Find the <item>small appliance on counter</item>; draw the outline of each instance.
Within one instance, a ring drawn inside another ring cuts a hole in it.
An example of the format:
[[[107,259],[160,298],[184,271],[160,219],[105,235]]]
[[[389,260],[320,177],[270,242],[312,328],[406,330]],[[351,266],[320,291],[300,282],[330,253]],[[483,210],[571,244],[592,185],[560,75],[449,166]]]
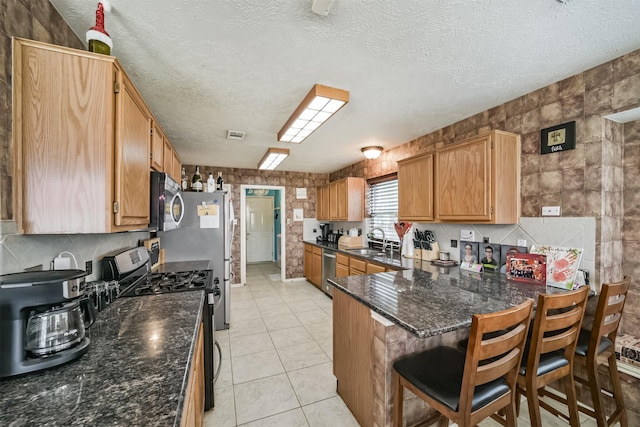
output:
[[[87,272],[80,270],[56,270],[52,271],[36,271],[17,273],[0,276],[0,378],[24,374],[54,367],[77,359],[88,351],[90,342],[85,331],[95,321],[95,311],[92,301],[84,296],[83,286]]]
[[[327,241],[331,243],[338,243],[338,242],[342,236],[343,235],[341,231],[337,231],[339,232],[331,233],[328,235],[328,239]]]
[[[321,230],[321,236],[318,236],[316,240],[319,244],[321,242],[325,242],[329,241],[329,236],[331,233],[331,224],[329,223],[320,223],[319,226]]]

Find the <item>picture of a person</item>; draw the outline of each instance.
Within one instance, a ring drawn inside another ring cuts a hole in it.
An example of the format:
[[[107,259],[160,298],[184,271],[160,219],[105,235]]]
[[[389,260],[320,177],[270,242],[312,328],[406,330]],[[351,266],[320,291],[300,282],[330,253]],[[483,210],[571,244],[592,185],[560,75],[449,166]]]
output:
[[[473,246],[471,244],[467,243],[465,246],[462,262],[468,263],[471,264],[477,263],[477,256],[474,252],[473,250]]]
[[[484,268],[495,270],[498,266],[498,262],[493,256],[494,252],[493,248],[489,245],[487,245],[484,249],[485,256],[481,259],[481,264],[482,264]]]

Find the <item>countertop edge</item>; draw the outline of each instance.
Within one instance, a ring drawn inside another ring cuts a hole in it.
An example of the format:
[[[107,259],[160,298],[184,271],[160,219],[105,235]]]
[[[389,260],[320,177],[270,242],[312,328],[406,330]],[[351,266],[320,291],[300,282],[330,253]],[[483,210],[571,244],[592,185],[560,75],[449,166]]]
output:
[[[178,401],[178,406],[176,412],[176,416],[174,420],[174,427],[177,427],[181,425],[182,418],[182,414],[186,397],[185,395],[187,391],[188,383],[192,365],[195,348],[197,344],[197,338],[201,322],[202,322],[203,308],[206,295],[205,291],[199,291],[201,295],[200,307],[191,341],[187,363],[181,388],[180,397]]]
[[[380,315],[413,334],[414,335],[419,338],[426,338],[443,334],[449,332],[470,327],[471,323],[471,319],[467,322],[456,324],[441,328],[428,330],[419,330],[385,311],[373,305],[369,302],[363,299],[357,295],[351,292],[346,288],[340,285],[329,278],[328,281],[331,285],[353,298]]]
[[[396,259],[400,264],[386,262],[378,258],[374,258],[370,256],[360,254],[353,252],[348,249],[341,249],[337,247],[337,244],[333,244],[329,245],[311,241],[306,240],[302,242],[304,243],[310,244],[323,249],[327,249],[341,253],[356,258],[366,261],[370,261],[391,268],[398,269],[398,271],[410,269],[401,265],[402,262],[400,254]]]

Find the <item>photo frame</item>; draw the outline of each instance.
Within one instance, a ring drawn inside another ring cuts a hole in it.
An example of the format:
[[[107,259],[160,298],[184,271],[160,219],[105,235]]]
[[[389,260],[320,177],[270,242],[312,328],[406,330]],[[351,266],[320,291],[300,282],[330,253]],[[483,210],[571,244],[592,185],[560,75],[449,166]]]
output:
[[[479,255],[480,261],[485,271],[496,271],[500,269],[501,263],[501,245],[497,244],[485,243],[480,243],[480,251]]]
[[[566,123],[541,130],[541,154],[548,154],[561,151],[565,151],[575,149],[575,140],[576,130],[575,132],[576,121]]]
[[[520,253],[516,254],[507,254],[507,279],[517,282],[523,282],[546,286],[546,274],[547,270],[546,261],[547,259],[545,255],[539,254]]]
[[[461,266],[464,262],[464,264],[475,264],[479,263],[479,243],[471,241],[464,241],[460,240],[460,260]],[[466,249],[468,245],[470,247],[470,251]]]
[[[506,274],[507,262],[507,254],[527,253],[528,251],[526,246],[508,245],[501,245],[500,256],[501,261],[500,274]]]

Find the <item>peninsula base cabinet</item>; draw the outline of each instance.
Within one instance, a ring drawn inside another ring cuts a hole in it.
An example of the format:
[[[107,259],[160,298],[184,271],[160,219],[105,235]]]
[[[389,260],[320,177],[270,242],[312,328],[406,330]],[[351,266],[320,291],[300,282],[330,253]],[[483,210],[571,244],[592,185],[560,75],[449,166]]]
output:
[[[393,364],[399,357],[443,345],[455,347],[459,341],[468,337],[468,329],[463,329],[432,337],[420,338],[374,312],[363,304],[339,289],[334,289],[333,296],[333,371],[337,381],[337,391],[360,425],[365,426],[393,426],[392,417],[394,406],[394,393],[392,381]],[[418,425],[436,411],[409,391],[404,391],[403,418],[407,425]]]
[[[204,349],[203,324],[201,323],[198,333],[189,375],[181,422],[181,427],[202,427],[204,420],[204,406],[205,402],[204,385]]]

